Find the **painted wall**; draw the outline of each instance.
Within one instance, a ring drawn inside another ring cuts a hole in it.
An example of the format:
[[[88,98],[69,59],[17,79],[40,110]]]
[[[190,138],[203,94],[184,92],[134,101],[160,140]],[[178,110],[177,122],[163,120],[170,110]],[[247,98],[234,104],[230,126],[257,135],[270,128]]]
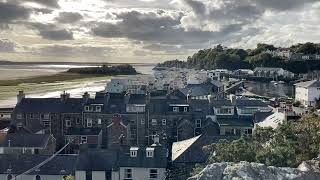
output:
[[[149,177],[149,173],[150,169],[157,169],[158,171],[158,176],[157,180],[165,180],[166,178],[166,169],[164,168],[131,168],[132,170],[132,180],[146,180],[150,179]],[[124,170],[127,169],[131,169],[128,167],[121,167],[120,170],[120,178],[121,180],[124,179]],[[117,180],[119,179],[114,179],[113,177],[113,180]]]

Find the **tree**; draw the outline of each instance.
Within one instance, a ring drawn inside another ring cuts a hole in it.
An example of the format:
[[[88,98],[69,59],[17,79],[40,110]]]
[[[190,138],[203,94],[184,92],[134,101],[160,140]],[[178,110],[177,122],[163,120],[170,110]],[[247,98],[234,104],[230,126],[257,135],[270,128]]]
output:
[[[274,130],[271,128],[262,128],[258,127],[254,132],[253,136],[249,138],[242,137],[241,139],[233,141],[222,140],[215,144],[211,145],[205,147],[205,151],[209,154],[209,163],[218,162],[235,162],[244,161],[264,163],[268,165],[277,166],[285,166],[296,167],[304,161],[317,157],[320,152],[320,118],[314,114],[309,114],[294,122],[290,122],[284,123]]]

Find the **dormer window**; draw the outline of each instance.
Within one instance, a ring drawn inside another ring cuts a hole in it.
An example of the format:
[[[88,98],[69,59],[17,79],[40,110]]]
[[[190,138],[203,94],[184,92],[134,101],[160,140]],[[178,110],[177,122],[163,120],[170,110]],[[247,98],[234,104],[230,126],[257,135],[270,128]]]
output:
[[[154,156],[154,148],[146,148],[146,157],[149,157],[150,158]]]
[[[184,112],[188,112],[188,107],[184,107]]]
[[[71,127],[71,120],[67,119],[66,121],[65,119],[65,123],[66,127]]]
[[[131,149],[130,147],[130,157],[137,157],[138,149],[140,148],[136,147],[132,147]]]
[[[196,122],[196,126],[197,128],[201,128],[201,119],[197,119]]]
[[[90,111],[90,107],[89,106],[85,106],[85,110],[86,112]]]
[[[101,112],[101,106],[96,106],[96,112]]]
[[[173,112],[179,112],[179,108],[177,107],[173,107]]]
[[[91,118],[87,118],[87,127],[92,127],[92,119]]]

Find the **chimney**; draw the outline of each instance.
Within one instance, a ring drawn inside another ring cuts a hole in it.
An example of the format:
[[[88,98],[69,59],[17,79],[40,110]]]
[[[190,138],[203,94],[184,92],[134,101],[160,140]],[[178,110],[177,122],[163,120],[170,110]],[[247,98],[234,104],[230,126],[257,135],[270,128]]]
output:
[[[192,99],[192,92],[190,90],[187,95],[187,102],[189,103]]]
[[[232,94],[230,96],[230,100],[233,105],[235,105],[236,101],[236,96]]]
[[[214,101],[214,95],[210,94],[209,96],[208,94],[208,100],[210,104]]]
[[[90,98],[90,94],[87,92],[85,92],[82,97],[83,98],[83,102],[86,103],[89,99]]]
[[[11,147],[11,140],[8,140],[8,147]]]
[[[158,134],[154,136],[154,144],[159,145],[160,143],[160,138]]]
[[[21,102],[21,100],[25,98],[25,96],[24,91],[19,91],[17,95],[17,104]]]
[[[65,92],[65,91],[60,95],[61,101],[64,101],[68,99],[69,97],[70,99],[70,94]]]

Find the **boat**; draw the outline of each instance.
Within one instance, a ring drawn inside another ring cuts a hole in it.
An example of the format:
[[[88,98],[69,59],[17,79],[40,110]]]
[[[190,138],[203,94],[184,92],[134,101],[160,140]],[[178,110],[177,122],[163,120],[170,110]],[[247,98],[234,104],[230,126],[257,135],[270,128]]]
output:
[[[277,81],[276,83],[275,81],[274,85],[278,85]]]
[[[272,82],[271,80],[271,83],[275,83],[277,82],[273,80]]]
[[[280,84],[284,84],[286,82],[282,81],[277,82]]]

